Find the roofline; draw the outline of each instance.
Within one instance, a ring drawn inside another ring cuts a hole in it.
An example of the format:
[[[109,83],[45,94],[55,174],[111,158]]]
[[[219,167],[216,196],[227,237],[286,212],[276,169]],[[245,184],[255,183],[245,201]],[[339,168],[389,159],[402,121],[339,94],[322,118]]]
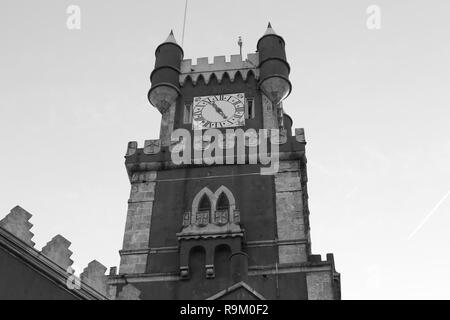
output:
[[[67,280],[71,275],[67,273],[64,269],[32,247],[31,247],[8,231],[0,227],[0,247],[24,262],[34,270],[67,292],[79,299],[88,300],[109,300],[109,298],[91,287],[87,284],[81,281],[81,285],[80,289],[74,290],[70,290],[66,285]]]

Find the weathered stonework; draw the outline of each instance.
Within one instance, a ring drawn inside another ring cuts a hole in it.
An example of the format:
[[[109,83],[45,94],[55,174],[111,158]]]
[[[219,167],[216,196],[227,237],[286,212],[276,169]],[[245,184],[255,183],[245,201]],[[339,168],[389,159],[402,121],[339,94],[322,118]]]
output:
[[[71,243],[61,235],[57,235],[49,242],[42,248],[41,253],[48,258],[57,264],[65,270],[73,264],[73,262],[70,258],[73,253],[69,249]]]
[[[162,114],[161,126],[160,129],[160,137],[161,145],[166,147],[170,145],[171,137],[173,130],[175,117],[175,113],[176,105],[174,104],[170,106],[169,110]]]
[[[147,262],[148,255],[148,251],[134,252],[128,253],[130,252],[126,252],[120,251],[121,258],[120,269],[120,274],[134,274],[145,273]]]
[[[90,262],[80,275],[80,278],[82,282],[90,286],[105,296],[109,294],[109,289],[107,283],[107,277],[105,274],[107,268],[96,260],[92,260],[94,261]]]
[[[140,296],[141,292],[137,288],[130,284],[127,284],[127,285],[123,287],[121,291],[119,292],[117,300],[140,300]]]
[[[303,244],[292,243],[294,244],[280,244],[278,247],[279,255],[280,259],[280,263],[292,263],[305,262],[306,256],[307,258],[306,246]]]
[[[31,219],[32,215],[28,212],[19,206],[17,206],[11,209],[10,213],[1,220],[0,221],[0,227],[6,230],[11,233],[15,236],[23,241],[28,245],[32,247],[34,246],[34,242],[32,240],[34,234],[30,231],[33,225],[28,221]]]
[[[307,239],[303,214],[303,207],[301,181],[299,161],[282,161],[280,164],[280,169],[275,178],[276,202],[277,228],[279,242],[281,242],[278,247],[280,263],[301,263],[307,261]]]
[[[156,172],[148,172],[148,173],[134,176],[132,181],[125,231],[121,255],[120,274],[137,273],[141,273],[145,272],[148,253],[151,221],[156,182]]]
[[[332,282],[332,277],[331,272],[327,271],[319,272],[315,272],[307,273],[308,300],[334,300]]]
[[[130,156],[136,153],[136,152],[138,145],[136,141],[132,141],[128,143],[127,147],[126,156]]]
[[[262,106],[263,120],[264,128],[267,129],[273,129],[278,128],[278,126],[277,117],[271,101],[263,94],[262,95]]]

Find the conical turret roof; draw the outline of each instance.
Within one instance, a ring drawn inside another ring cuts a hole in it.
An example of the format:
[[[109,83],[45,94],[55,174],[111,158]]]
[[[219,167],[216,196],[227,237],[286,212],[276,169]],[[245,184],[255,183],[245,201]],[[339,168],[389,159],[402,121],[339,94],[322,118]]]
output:
[[[273,28],[272,27],[270,22],[269,21],[267,29],[264,35],[264,36],[267,35],[277,35]]]
[[[174,36],[173,30],[172,29],[169,35],[165,41],[163,42],[156,48],[155,53],[156,54],[161,46],[163,46],[169,44],[174,45],[180,49],[182,53],[183,56],[184,54],[182,47],[177,43],[177,42]]]
[[[173,30],[172,29],[168,37],[163,43],[173,43],[178,45],[178,44],[174,36]]]
[[[274,36],[280,39],[283,43],[284,46],[284,40],[281,36],[276,33],[272,26],[270,22],[269,21],[267,28],[265,32],[258,41],[257,46],[258,49],[260,41],[266,38],[267,37],[272,37]]]

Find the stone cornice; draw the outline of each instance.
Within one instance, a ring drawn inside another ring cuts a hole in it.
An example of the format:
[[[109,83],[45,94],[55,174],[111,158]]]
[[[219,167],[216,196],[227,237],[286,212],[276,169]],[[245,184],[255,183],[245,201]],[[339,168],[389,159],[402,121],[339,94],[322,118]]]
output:
[[[333,267],[331,263],[325,261],[321,263],[288,264],[279,265],[257,266],[249,267],[248,276],[254,276],[272,274],[280,274],[312,272],[322,271],[327,272],[333,272]],[[132,274],[113,276],[109,276],[108,283],[111,285],[115,284],[136,283],[170,281],[178,281],[182,280],[178,272],[172,272],[170,273],[137,274]]]

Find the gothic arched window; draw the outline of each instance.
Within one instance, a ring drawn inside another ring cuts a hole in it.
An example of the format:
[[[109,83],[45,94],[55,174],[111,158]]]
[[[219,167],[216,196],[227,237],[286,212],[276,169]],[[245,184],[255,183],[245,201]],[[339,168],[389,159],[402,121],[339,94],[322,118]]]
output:
[[[229,219],[229,206],[230,208],[229,200],[227,196],[223,191],[220,195],[216,204],[216,210],[214,214],[214,222],[217,224],[222,225],[227,223]]]
[[[192,225],[203,227],[205,227],[210,224],[222,226],[229,223],[239,224],[240,220],[240,213],[236,206],[236,201],[234,195],[227,187],[222,185],[213,193],[207,186],[200,190],[195,196],[192,202],[191,211],[186,211],[183,217],[183,227],[187,228]]]
[[[199,206],[199,211],[204,211],[211,210],[211,203],[209,197],[205,194],[204,194],[200,201]]]
[[[198,210],[196,216],[196,221],[198,225],[202,225],[203,226],[208,224],[210,219],[209,220],[211,209],[211,202],[209,198],[206,194],[204,194],[201,199],[199,203]]]
[[[217,202],[217,210],[222,210],[229,209],[229,201],[226,195],[222,192]]]

